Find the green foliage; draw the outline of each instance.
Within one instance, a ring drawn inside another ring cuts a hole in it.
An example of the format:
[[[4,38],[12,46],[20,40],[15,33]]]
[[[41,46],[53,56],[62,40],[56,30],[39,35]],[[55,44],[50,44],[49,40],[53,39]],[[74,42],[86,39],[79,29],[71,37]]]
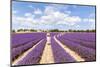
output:
[[[63,30],[56,29],[48,30],[42,30],[30,29],[18,29],[17,32],[28,32],[26,31],[31,32],[39,32],[37,31],[44,32],[96,32],[96,30],[95,29],[89,30],[90,29],[84,30],[73,30],[75,29]],[[12,32],[15,32],[15,30],[12,30]]]
[[[29,30],[32,32],[37,32],[37,30],[31,29]]]

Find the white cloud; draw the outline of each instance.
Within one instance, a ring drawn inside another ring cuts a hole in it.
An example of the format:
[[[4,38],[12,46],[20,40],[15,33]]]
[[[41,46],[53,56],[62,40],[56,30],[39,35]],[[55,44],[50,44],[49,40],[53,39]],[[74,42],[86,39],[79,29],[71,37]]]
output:
[[[46,6],[44,12],[46,15],[52,15],[55,11],[56,9],[54,7],[50,6]]]
[[[61,19],[63,19],[67,17],[68,16],[70,15],[63,13],[62,13],[58,11],[56,11],[53,13],[54,17]]]
[[[43,11],[44,15],[45,16],[41,16],[39,20],[40,20],[40,23],[51,25],[56,24],[60,24],[73,25],[79,22],[81,22],[81,18],[78,16],[72,16],[68,15],[70,14],[70,12],[68,13],[64,13],[59,11],[55,8],[51,6],[46,6],[44,12]]]
[[[17,20],[20,24],[21,23],[25,22],[25,18],[23,17],[16,17],[16,22]]]
[[[21,17],[13,15],[12,18],[12,29],[16,29],[14,30],[18,29],[23,28],[21,29],[28,28],[32,28],[33,27],[32,22],[33,22],[33,18],[31,17]]]
[[[65,11],[65,13],[70,15],[71,13],[71,11]]]
[[[28,17],[32,15],[31,13],[25,13],[25,16]]]
[[[37,18],[33,18],[36,16],[30,13],[25,13],[25,15],[23,15],[27,17],[17,17],[16,17],[15,21],[19,23],[24,23],[22,24],[27,23],[27,26],[29,22],[30,23],[34,26],[35,25],[44,25],[42,24],[51,26],[54,25],[65,25],[63,24],[68,25],[72,25],[76,24],[76,23],[81,21],[81,18],[77,16],[72,16],[68,15],[70,14],[70,12],[68,13],[64,13],[59,11],[53,7],[51,6],[46,6],[44,12],[43,12],[39,9],[35,9],[34,12],[35,14],[39,14],[44,13],[42,14],[44,15]]]
[[[95,13],[91,13],[89,16],[89,18],[95,18]]]
[[[38,8],[34,10],[34,14],[42,14],[42,11]]]
[[[78,23],[81,22],[82,22],[82,19],[85,23],[86,21],[93,22],[95,21],[92,19],[84,19],[84,21],[81,17],[77,16],[73,16],[69,15],[71,14],[71,12],[66,10],[66,12],[59,11],[58,8],[56,8],[52,6],[46,6],[43,13],[42,10],[38,9],[40,8],[35,9],[33,14],[31,13],[24,13],[26,14],[22,17],[15,17],[15,21],[13,17],[13,23],[16,22],[16,23],[20,23],[20,25],[25,25],[23,27],[27,26],[30,27],[38,27],[42,28],[40,27],[45,26],[47,29],[47,27],[51,28],[55,28],[55,26],[60,25],[60,26],[63,25],[61,26],[66,25],[66,27],[69,26],[73,26]],[[37,18],[37,16],[36,18],[37,14],[43,14]],[[79,27],[78,25],[77,27]]]
[[[95,23],[91,23],[91,26],[89,26],[93,29],[95,29]]]
[[[39,18],[35,18],[32,23],[33,23],[33,24],[37,22],[37,24],[38,24],[42,25],[40,24],[48,25],[52,25],[50,26],[55,25],[63,25],[61,24],[70,25],[68,26],[72,25],[77,24],[75,23],[81,22],[81,18],[78,16],[72,16],[68,15],[71,13],[64,13],[59,11],[53,7],[51,6],[46,6],[44,12],[43,11],[43,16],[42,16]]]
[[[76,25],[76,28],[80,28],[80,25]]]
[[[81,22],[81,18],[77,16],[71,16],[73,17],[68,16],[64,18],[60,21],[59,20],[57,24],[63,24],[67,25],[72,26],[80,22]]]
[[[95,18],[85,18],[84,17],[83,22],[91,22],[95,23]]]
[[[90,28],[91,29],[95,29],[95,18],[85,18],[84,17],[83,22],[87,23]]]
[[[13,10],[12,13],[12,14],[16,14],[18,11],[17,10]]]
[[[64,19],[67,23],[68,23],[72,25],[76,24],[77,23],[82,21],[82,19],[78,16],[69,16]]]
[[[95,23],[95,19],[89,19],[89,22],[91,22]]]
[[[33,8],[33,6],[31,5],[29,5],[29,8]]]

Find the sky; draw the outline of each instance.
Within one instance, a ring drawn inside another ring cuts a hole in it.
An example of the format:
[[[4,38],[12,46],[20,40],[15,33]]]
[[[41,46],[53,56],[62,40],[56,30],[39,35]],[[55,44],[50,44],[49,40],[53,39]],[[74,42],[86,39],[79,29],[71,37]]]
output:
[[[16,29],[14,30],[21,29],[35,29],[48,30],[52,29],[67,30],[71,29],[78,30],[94,29],[95,29],[95,6],[89,6],[77,5],[61,4],[45,3],[28,2],[27,2],[13,1],[12,4],[12,29]]]

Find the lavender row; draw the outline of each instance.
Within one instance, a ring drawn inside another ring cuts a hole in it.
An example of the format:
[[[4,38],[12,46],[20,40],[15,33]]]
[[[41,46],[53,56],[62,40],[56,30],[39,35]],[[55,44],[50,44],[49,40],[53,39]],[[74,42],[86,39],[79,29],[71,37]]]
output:
[[[41,40],[38,40],[40,39],[33,41],[32,41],[22,46],[15,48],[12,49],[12,61],[14,61],[17,57],[18,59],[18,55],[19,56],[32,47]]]
[[[84,46],[89,48],[96,49],[96,42],[91,42],[79,40],[71,39],[71,41],[78,43],[82,46]]]
[[[41,58],[46,42],[46,39],[45,39],[37,45],[29,54],[28,52],[28,56],[27,54],[26,57],[22,58],[24,59],[20,61],[19,60],[18,65],[25,65],[34,64],[38,64]]]
[[[75,43],[71,41],[62,39],[60,38],[58,38],[62,43],[71,49],[76,52],[83,58],[87,61],[92,61],[96,60],[96,54],[95,50],[88,48],[85,47],[80,45],[79,43]]]
[[[73,42],[78,43],[83,46],[94,49],[96,49],[96,42],[91,42],[78,39],[74,38],[73,38],[70,36],[64,36],[66,35],[59,37],[65,40],[69,40]]]
[[[81,41],[86,41],[95,42],[96,39],[95,36],[96,38],[95,33],[84,33],[80,32],[82,33],[67,33],[63,36],[64,38],[64,36],[69,37],[73,39],[73,38],[83,40]]]
[[[61,32],[50,32],[50,36],[52,37],[59,34]]]
[[[39,39],[46,38],[46,33],[21,33],[19,34],[15,33],[17,34],[12,34],[11,42],[11,46],[12,48],[16,48],[17,47],[25,44],[33,40]]]
[[[51,43],[51,44],[53,52],[55,63],[59,63],[68,62],[75,62],[75,59],[71,57],[68,53],[66,53],[64,49],[59,45],[58,45],[57,41],[56,43],[53,37],[52,36]]]

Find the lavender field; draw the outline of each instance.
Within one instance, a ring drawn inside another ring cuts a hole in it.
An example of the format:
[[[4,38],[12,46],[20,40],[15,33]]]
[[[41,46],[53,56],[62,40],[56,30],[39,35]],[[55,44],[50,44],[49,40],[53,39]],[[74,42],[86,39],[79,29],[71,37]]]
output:
[[[50,3],[46,2],[20,1],[12,1],[12,15],[11,22],[12,20],[11,27],[11,65],[14,66],[34,65],[48,64],[72,63],[85,62],[91,62],[96,61],[96,6],[94,5],[84,5],[60,3]]]
[[[60,63],[74,62],[89,61],[95,61],[96,59],[96,38],[95,33],[91,32],[47,32],[49,33],[43,32],[38,32],[34,33],[12,33],[11,40],[11,56],[12,64],[15,65],[21,65],[38,64],[43,64]]]

